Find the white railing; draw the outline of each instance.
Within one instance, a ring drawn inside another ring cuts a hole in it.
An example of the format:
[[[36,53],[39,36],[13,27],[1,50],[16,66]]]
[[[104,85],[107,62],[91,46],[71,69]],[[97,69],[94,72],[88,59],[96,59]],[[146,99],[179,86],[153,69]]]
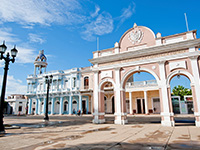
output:
[[[158,85],[156,81],[157,80],[146,80],[148,81],[143,81],[129,82],[126,83],[126,88],[130,88],[141,87],[156,86]]]

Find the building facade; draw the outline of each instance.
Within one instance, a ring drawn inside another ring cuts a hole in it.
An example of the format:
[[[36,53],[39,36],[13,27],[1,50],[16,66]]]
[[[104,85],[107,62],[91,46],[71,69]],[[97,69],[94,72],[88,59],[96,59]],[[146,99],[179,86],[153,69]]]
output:
[[[20,94],[11,94],[13,95],[8,96],[6,100],[5,98],[5,102],[7,102],[6,114],[21,115],[25,115],[27,111],[27,100],[25,96]]]
[[[28,75],[27,80],[28,85],[27,88],[27,94],[26,94],[29,100],[28,110],[28,114],[44,114],[45,112],[46,98],[47,88],[47,84],[45,84],[45,77],[51,75],[53,75],[53,80],[51,84],[50,84],[48,109],[48,113],[53,115],[56,114],[70,114],[77,113],[78,110],[80,110],[84,113],[90,113],[89,104],[89,99],[87,95],[81,95],[80,90],[81,69],[79,68],[75,68],[67,70],[62,70],[46,72],[47,63],[46,60],[46,56],[44,55],[44,51],[40,51],[40,53],[36,58],[35,63],[34,61],[35,69],[34,74],[32,75]]]
[[[73,110],[80,110],[85,113],[93,113],[93,123],[105,123],[105,114],[114,114],[115,118],[114,124],[123,124],[128,123],[127,114],[161,114],[161,124],[165,126],[175,126],[173,104],[171,96],[170,81],[176,76],[182,75],[187,77],[191,82],[192,95],[189,101],[185,99],[185,104],[188,103],[187,107],[189,112],[194,114],[196,126],[200,126],[200,94],[200,87],[199,68],[200,64],[199,55],[200,39],[196,39],[196,30],[194,30],[178,34],[162,37],[160,32],[155,35],[152,30],[146,27],[134,25],[133,27],[124,33],[119,41],[115,43],[113,48],[93,52],[93,58],[89,60],[93,65],[91,67],[79,68],[63,71],[41,72],[46,69],[47,64],[44,56],[43,61],[39,55],[35,62],[35,68],[39,68],[39,75],[36,70],[34,75],[29,75],[27,79],[28,83],[28,91],[27,95],[29,98],[29,114],[35,108],[35,114],[40,114],[44,113],[45,100],[46,96],[46,86],[44,83],[46,75],[53,75],[53,82],[50,91],[50,99],[49,106],[50,114],[72,114]],[[134,81],[133,76],[135,73],[150,73],[155,78],[152,80],[138,81]],[[181,106],[184,102],[179,103]]]

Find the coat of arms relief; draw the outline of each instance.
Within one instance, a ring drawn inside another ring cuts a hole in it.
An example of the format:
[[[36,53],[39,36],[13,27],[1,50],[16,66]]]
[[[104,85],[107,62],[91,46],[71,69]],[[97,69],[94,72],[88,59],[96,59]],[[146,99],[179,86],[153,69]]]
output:
[[[144,33],[140,30],[135,30],[137,31],[131,31],[128,37],[128,38],[132,44],[139,43],[140,43],[143,38]]]

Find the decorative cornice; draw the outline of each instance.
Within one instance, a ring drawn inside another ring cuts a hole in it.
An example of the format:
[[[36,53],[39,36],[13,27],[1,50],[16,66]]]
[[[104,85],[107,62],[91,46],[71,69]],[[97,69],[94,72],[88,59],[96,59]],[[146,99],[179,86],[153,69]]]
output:
[[[158,46],[146,48],[135,51],[129,51],[121,53],[110,55],[108,56],[100,57],[88,60],[93,64],[99,63],[98,64],[111,62],[118,61],[126,59],[136,58],[145,56],[159,54],[163,53],[177,51],[175,50],[187,49],[191,47],[200,47],[200,39],[195,39],[191,40],[188,40],[180,42],[169,44]]]
[[[164,56],[153,58],[147,59],[136,61],[125,62],[116,64],[113,64],[105,66],[98,67],[99,70],[105,70],[112,69],[116,67],[126,67],[132,65],[130,66],[136,65],[140,65],[152,63],[157,63],[161,64],[166,61],[173,60],[177,59],[188,58],[192,56],[200,56],[200,51],[197,51],[193,52],[181,53],[171,56],[173,55]]]

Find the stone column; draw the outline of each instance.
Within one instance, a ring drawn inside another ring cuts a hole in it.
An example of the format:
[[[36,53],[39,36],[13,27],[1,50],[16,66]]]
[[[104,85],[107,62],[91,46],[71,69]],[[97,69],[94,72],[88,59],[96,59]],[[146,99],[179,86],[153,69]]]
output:
[[[32,114],[32,100],[33,99],[29,98],[29,105],[28,110],[28,114]]]
[[[92,114],[93,112],[93,96],[90,96],[91,104],[91,110],[90,110]]]
[[[51,115],[55,114],[54,113],[54,107],[55,101],[53,97],[51,100]]]
[[[130,110],[130,114],[133,114],[132,101],[132,92],[129,92],[129,98]]]
[[[104,114],[105,116],[105,111],[104,96],[104,91],[100,90],[99,89],[98,96],[99,96],[98,103],[98,123],[104,123],[105,121]]]
[[[144,95],[145,105],[145,114],[149,114],[148,108],[148,104],[147,91],[144,91]]]
[[[38,105],[39,101],[40,100],[36,99],[36,107],[35,114],[38,115],[39,114],[38,111]]]
[[[70,94],[69,99],[69,114],[72,114],[72,96]]]
[[[194,83],[190,83],[194,85],[191,86],[192,90],[193,100],[194,108],[195,122],[196,126],[200,127],[200,81],[199,68],[197,58],[199,57],[198,56],[192,57],[190,59],[191,61],[192,71],[194,79]]]
[[[170,113],[169,102],[167,87],[166,78],[165,66],[165,62],[161,62],[159,63],[160,79],[160,86],[159,84],[160,88],[159,91],[161,102],[161,117],[162,115],[161,120],[161,124],[164,126],[173,126],[175,125],[173,117],[174,117],[174,115],[171,111]]]
[[[171,87],[169,85],[167,88],[168,93],[169,105],[169,110],[172,114],[173,113],[173,109],[171,95]]]
[[[79,109],[81,112],[82,114],[82,97],[83,96],[79,95]]]
[[[41,112],[41,101],[39,97],[38,102],[38,113],[40,116]]]
[[[59,114],[62,115],[63,113],[63,97],[60,97],[60,110]]]
[[[100,72],[96,71],[94,73],[94,82],[93,86],[94,84],[93,95],[93,103],[94,107],[93,116],[93,123],[97,123],[98,125],[99,121],[99,115],[98,117],[99,113],[99,93],[98,89],[99,81],[99,73]]]
[[[114,115],[115,115],[115,124],[124,124],[128,122],[126,118],[127,117],[126,110],[125,94],[125,93],[124,89],[120,89],[120,80],[121,82],[120,75],[120,68],[116,68],[115,71],[115,81],[116,85],[115,90],[115,106],[116,104],[115,108],[116,108]]]

